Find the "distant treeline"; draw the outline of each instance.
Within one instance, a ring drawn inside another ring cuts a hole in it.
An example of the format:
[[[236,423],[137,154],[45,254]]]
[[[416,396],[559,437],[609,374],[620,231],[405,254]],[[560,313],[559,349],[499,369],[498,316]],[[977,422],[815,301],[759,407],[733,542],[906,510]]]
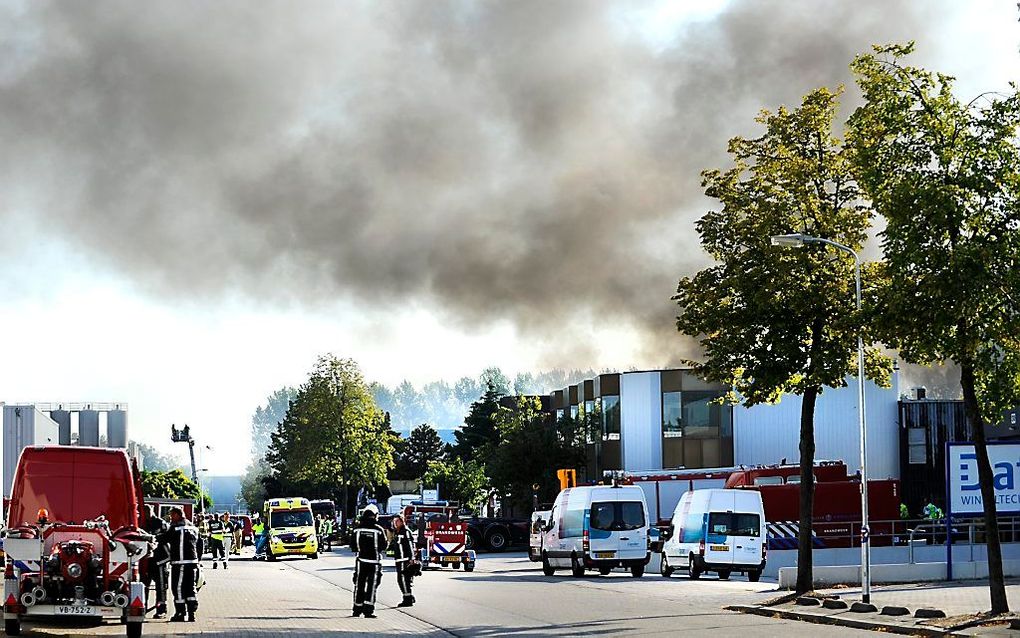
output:
[[[542,394],[574,384],[581,380],[592,378],[599,373],[593,370],[567,370],[557,369],[536,374],[530,373],[519,373],[512,380],[498,366],[485,369],[477,378],[463,377],[452,384],[442,380],[427,383],[418,389],[407,380],[394,387],[373,383],[370,389],[379,408],[390,413],[392,427],[405,436],[417,425],[427,423],[441,430],[453,429],[462,425],[471,404],[484,394],[488,383],[492,383],[502,394]]]

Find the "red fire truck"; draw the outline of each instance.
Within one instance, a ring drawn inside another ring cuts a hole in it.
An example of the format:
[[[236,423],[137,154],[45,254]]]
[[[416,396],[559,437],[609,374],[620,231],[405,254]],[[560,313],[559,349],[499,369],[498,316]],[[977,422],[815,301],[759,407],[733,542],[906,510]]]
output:
[[[37,446],[23,449],[15,474],[8,516],[4,586],[4,618],[6,635],[19,635],[23,618],[63,617],[113,619],[125,623],[128,637],[141,637],[145,613],[144,585],[139,578],[139,563],[148,553],[151,536],[140,530],[142,503],[140,475],[123,450],[69,446]]]
[[[620,482],[640,486],[644,490],[651,520],[658,521],[659,529],[665,529],[682,494],[689,489],[726,488],[754,489],[761,492],[765,509],[770,549],[792,549],[798,546],[797,533],[799,526],[799,486],[800,466],[793,464],[778,464],[689,470],[681,469],[639,473],[624,473]],[[815,465],[814,474],[816,480],[813,531],[815,547],[858,547],[861,515],[860,479],[848,475],[845,463],[838,461],[820,461]],[[891,545],[895,539],[892,522],[899,518],[900,491],[898,480],[871,480],[869,484],[869,514],[872,546]]]

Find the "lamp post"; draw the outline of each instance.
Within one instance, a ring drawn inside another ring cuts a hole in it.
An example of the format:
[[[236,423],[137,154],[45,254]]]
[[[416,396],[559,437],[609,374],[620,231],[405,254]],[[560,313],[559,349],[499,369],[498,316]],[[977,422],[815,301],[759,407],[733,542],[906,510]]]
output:
[[[858,403],[860,438],[861,490],[862,526],[861,530],[862,602],[870,604],[871,587],[870,564],[870,543],[867,456],[867,436],[865,410],[864,371],[864,349],[862,332],[858,330]],[[862,309],[861,276],[861,267],[859,255],[849,247],[827,239],[798,233],[794,234],[772,236],[771,241],[772,245],[788,247],[798,247],[814,243],[827,245],[849,254],[853,257],[855,266],[856,292],[856,302],[858,311]]]

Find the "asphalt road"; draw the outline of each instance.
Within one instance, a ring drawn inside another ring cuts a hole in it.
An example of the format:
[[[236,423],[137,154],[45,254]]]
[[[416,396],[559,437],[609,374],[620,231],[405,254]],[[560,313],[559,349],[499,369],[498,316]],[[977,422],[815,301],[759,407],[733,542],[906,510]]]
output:
[[[458,637],[580,635],[644,635],[671,634],[681,630],[687,635],[722,636],[762,636],[807,637],[821,634],[866,635],[872,633],[736,614],[723,609],[727,604],[756,602],[777,596],[775,583],[751,583],[739,575],[726,582],[708,576],[694,582],[678,574],[667,580],[654,572],[636,580],[622,570],[605,577],[593,575],[578,579],[563,571],[551,578],[543,576],[539,564],[529,562],[524,553],[482,555],[473,574],[451,569],[427,572],[415,582],[416,606],[400,612]],[[351,589],[353,558],[344,550],[316,561],[288,560],[284,565],[345,589]],[[377,597],[381,606],[393,607],[401,600],[393,571],[388,566]]]
[[[549,579],[522,553],[481,555],[474,573],[449,569],[430,571],[416,581],[416,606],[407,610],[394,607],[401,600],[391,561],[387,561],[378,597],[377,619],[351,618],[353,559],[349,551],[339,550],[315,560],[292,558],[270,563],[246,559],[231,561],[230,571],[212,570],[206,562],[207,583],[200,594],[199,622],[183,624],[149,620],[143,629],[146,636],[206,636],[218,638],[267,638],[271,636],[300,636],[304,638],[394,635],[422,637],[557,636],[671,635],[679,632],[695,636],[754,638],[762,636],[805,637],[824,635],[868,635],[872,633],[726,612],[722,607],[736,603],[753,603],[777,596],[774,582],[749,583],[741,576],[722,582],[709,575],[695,582],[679,575],[667,580],[652,572],[637,580],[621,570],[605,577],[594,575],[577,579],[562,571]],[[51,620],[25,622],[25,636],[124,636],[124,628],[115,622],[99,625],[56,623]]]

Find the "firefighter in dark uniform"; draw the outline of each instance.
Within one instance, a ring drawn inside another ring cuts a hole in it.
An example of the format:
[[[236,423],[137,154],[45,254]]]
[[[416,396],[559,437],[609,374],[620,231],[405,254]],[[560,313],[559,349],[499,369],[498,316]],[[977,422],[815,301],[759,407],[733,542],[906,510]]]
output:
[[[196,586],[199,559],[197,551],[199,532],[184,516],[180,508],[175,507],[170,512],[171,522],[170,528],[164,533],[164,541],[167,547],[171,567],[170,582],[174,592],[175,614],[170,618],[171,622],[189,621],[194,623],[198,605]]]
[[[167,612],[166,602],[167,586],[167,564],[169,560],[169,556],[164,539],[169,527],[165,520],[155,515],[152,505],[146,505],[147,516],[145,530],[155,538],[155,546],[145,562],[147,562],[144,581],[148,592],[149,584],[153,587],[156,601],[154,619],[163,618]]]
[[[213,564],[213,569],[217,568],[221,561],[225,570],[228,566],[228,558],[226,552],[225,538],[232,537],[233,525],[229,519],[229,514],[225,512],[219,517],[214,517],[208,524],[208,528]]]
[[[403,598],[397,607],[410,607],[414,605],[415,599],[412,593],[412,581],[418,570],[411,530],[406,525],[402,516],[398,515],[392,519],[392,525],[394,532],[391,545],[394,555],[398,585],[402,594]]]
[[[374,505],[369,505],[364,510],[357,525],[352,532],[352,548],[356,555],[354,575],[354,596],[353,617],[363,615],[367,618],[376,618],[374,612],[376,597],[376,592],[382,576],[382,560],[387,545],[385,532],[377,523],[377,510]]]

